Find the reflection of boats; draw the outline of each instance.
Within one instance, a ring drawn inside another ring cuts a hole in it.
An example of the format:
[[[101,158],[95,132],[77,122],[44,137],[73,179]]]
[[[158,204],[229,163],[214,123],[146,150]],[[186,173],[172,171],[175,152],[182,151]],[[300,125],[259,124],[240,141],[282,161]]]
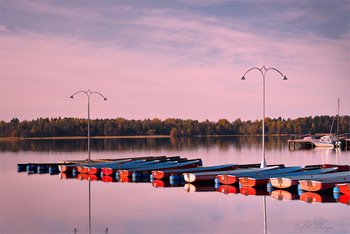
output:
[[[188,183],[184,185],[184,190],[188,192],[208,192],[217,191],[215,187],[214,186],[206,185],[196,185]]]
[[[349,196],[350,192],[350,183],[345,183],[341,184],[336,184],[336,187],[338,187],[340,192],[344,194],[348,194]]]
[[[181,184],[175,184],[177,185],[171,184],[171,183],[160,180],[153,180],[152,182],[152,186],[157,188],[160,187],[181,187],[184,185],[180,183]]]
[[[221,185],[218,190],[220,192],[226,194],[234,194],[239,193],[239,189],[238,189],[235,187],[231,185]]]
[[[152,171],[153,178],[160,179],[171,176],[172,175],[181,175],[184,173],[192,173],[201,172],[218,171],[233,170],[236,166],[237,165],[235,162],[234,164],[230,164],[214,166],[205,167],[189,168],[178,169],[160,170],[156,170]]]
[[[240,193],[246,196],[253,195],[269,195],[268,191],[266,189],[260,188],[255,188],[243,186],[240,189]]]
[[[273,190],[271,194],[271,198],[273,198],[279,200],[291,200],[298,199],[298,195],[294,193],[291,193],[287,191],[283,190]]]
[[[350,205],[350,195],[348,194],[344,195],[341,195],[338,200],[338,202],[343,203],[347,205]]]
[[[271,177],[280,177],[290,175],[294,175],[299,173],[293,173],[301,170],[305,167],[303,166],[297,166],[295,167],[290,167],[268,171],[270,173],[262,175],[258,175],[246,177],[240,177],[239,179],[241,187],[242,186],[247,186],[252,187],[262,185],[266,185]]]
[[[349,183],[350,181],[350,171],[346,172],[340,172],[336,174],[338,175],[331,177],[330,176],[323,178],[319,178],[308,180],[300,180],[299,183],[302,190],[314,192],[315,191],[321,191],[333,188],[336,184],[345,183]]]
[[[303,179],[322,178],[328,174],[322,174],[325,173],[332,172],[337,170],[338,168],[336,167],[334,168],[319,169],[300,172],[300,175],[289,176],[277,177],[270,178],[270,182],[274,187],[279,188],[287,188],[298,185],[298,181]],[[328,175],[332,175],[334,173],[332,173]]]
[[[96,175],[84,174],[78,174],[77,177],[77,179],[81,180],[85,180],[94,181],[101,180],[101,177]]]
[[[300,195],[300,200],[309,203],[319,203],[332,202],[336,202],[336,199],[334,197],[327,194],[321,194],[310,192],[305,192]]]
[[[75,178],[72,173],[59,173],[59,178],[62,179],[75,179]]]
[[[114,178],[111,176],[103,176],[102,179],[102,181],[107,183],[112,182],[118,182],[118,181],[114,176]]]
[[[197,182],[207,182],[209,181],[214,182],[214,179],[219,175],[234,175],[244,173],[251,173],[256,174],[256,172],[264,171],[278,168],[278,166],[275,166],[271,167],[259,168],[243,169],[235,170],[225,171],[225,173],[222,171],[204,172],[194,173],[184,173],[184,180],[190,183]]]

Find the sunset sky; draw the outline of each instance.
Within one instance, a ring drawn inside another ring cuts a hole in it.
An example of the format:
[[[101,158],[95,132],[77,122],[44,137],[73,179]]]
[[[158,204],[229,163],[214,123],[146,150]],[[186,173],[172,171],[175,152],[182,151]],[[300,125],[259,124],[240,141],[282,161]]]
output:
[[[340,97],[340,115],[350,115],[350,0],[306,0],[302,1],[276,0],[118,0],[114,1],[56,0],[0,0],[0,77],[1,81],[0,104],[0,120],[9,121],[14,117],[24,120],[30,120],[42,117],[70,117],[87,118],[87,95],[79,94],[73,99],[68,98],[77,91],[90,89],[102,93],[109,101],[105,101],[98,95],[91,95],[91,118],[113,118],[122,117],[127,119],[178,118],[216,121],[220,118],[250,120],[262,119],[262,75],[257,71],[248,72],[245,81],[241,81],[242,75],[251,67],[274,67],[289,78],[285,82],[277,72],[270,70],[266,75],[266,116],[273,118],[279,117],[288,118],[322,115],[335,115],[337,111],[337,101]]]

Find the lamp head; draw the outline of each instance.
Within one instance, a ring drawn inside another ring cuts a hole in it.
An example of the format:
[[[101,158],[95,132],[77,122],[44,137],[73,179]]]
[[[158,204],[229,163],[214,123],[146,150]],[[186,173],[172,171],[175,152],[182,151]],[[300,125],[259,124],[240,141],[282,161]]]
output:
[[[246,80],[244,76],[242,76],[241,80]]]
[[[282,80],[287,80],[287,77],[285,76],[283,76]]]

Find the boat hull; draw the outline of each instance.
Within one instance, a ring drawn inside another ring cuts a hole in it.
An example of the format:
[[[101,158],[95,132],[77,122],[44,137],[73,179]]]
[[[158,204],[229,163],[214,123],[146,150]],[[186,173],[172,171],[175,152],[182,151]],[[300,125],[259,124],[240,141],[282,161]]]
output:
[[[295,180],[287,178],[280,177],[278,178],[271,178],[270,181],[271,185],[274,187],[282,189],[291,188],[289,187],[297,186],[298,184],[298,180]]]
[[[300,186],[303,190],[311,192],[322,191],[330,189],[334,187],[335,185],[335,183],[323,183],[318,181],[306,180],[302,180],[304,181],[299,181]]]
[[[266,185],[268,183],[269,179],[268,178],[260,179],[256,178],[242,177],[244,178],[239,178],[239,179],[241,186],[251,187],[258,186]]]
[[[341,193],[345,194],[350,195],[350,183],[346,183],[342,184],[338,184],[336,185],[339,189]]]

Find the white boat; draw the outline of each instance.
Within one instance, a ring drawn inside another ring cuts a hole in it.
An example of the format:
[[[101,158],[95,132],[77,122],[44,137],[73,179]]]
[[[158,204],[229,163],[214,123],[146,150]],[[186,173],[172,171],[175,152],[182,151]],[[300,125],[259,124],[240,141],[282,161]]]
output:
[[[340,146],[340,142],[341,143],[336,136],[332,135],[324,135],[326,136],[322,136],[320,139],[316,139],[312,141],[316,148],[317,147],[325,147],[332,148]]]

